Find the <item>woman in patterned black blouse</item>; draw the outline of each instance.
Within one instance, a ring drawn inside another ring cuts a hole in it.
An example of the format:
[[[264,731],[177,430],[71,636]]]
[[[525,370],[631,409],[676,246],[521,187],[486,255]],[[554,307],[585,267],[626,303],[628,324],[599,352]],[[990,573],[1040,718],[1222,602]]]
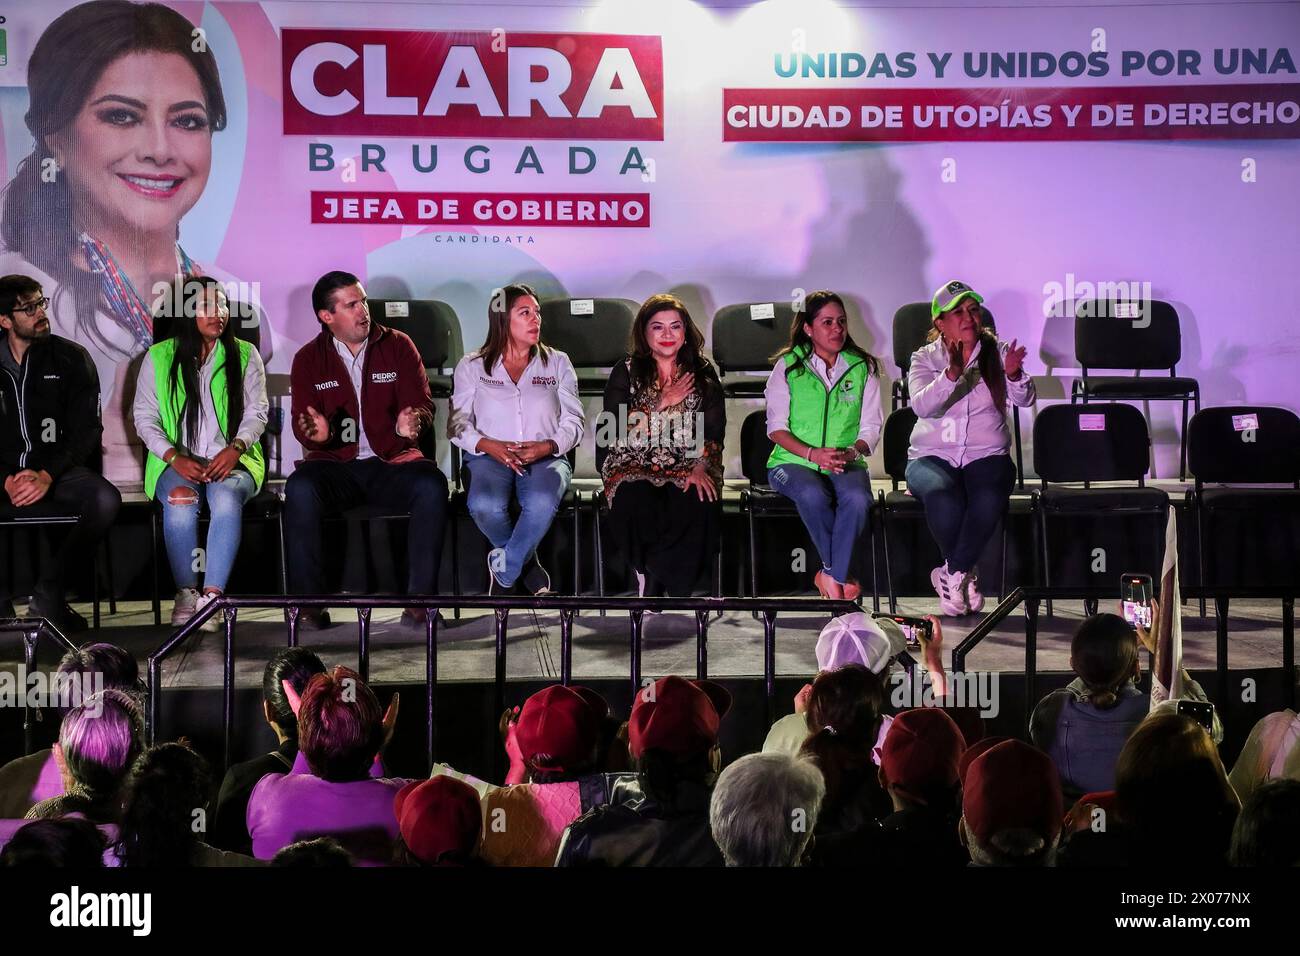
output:
[[[634,572],[641,596],[689,596],[702,569],[717,552],[721,522],[722,450],[726,424],[722,389],[716,370],[702,354],[704,338],[681,300],[668,293],[650,297],[641,307],[633,327],[628,358],[612,370],[604,395],[604,410],[597,432],[598,456],[603,456],[601,471],[615,533]]]

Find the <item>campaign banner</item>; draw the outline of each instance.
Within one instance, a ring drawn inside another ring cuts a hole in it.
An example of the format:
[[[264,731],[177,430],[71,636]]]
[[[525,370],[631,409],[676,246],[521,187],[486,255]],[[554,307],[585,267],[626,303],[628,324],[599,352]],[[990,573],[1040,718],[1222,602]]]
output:
[[[663,67],[659,37],[600,34],[554,34],[505,31],[461,33],[386,30],[286,29],[280,34],[285,134],[332,134],[514,138],[518,137],[662,140],[663,136]]]
[[[1227,84],[1194,86],[981,88],[937,89],[728,89],[723,91],[724,140],[732,142],[1025,142],[1114,140],[1261,139],[1300,138],[1300,84]]]
[[[356,223],[397,223],[405,225],[449,225],[470,224],[500,226],[513,225],[587,227],[650,227],[649,194],[539,193],[436,193],[345,191],[312,191],[312,222],[341,224]]]

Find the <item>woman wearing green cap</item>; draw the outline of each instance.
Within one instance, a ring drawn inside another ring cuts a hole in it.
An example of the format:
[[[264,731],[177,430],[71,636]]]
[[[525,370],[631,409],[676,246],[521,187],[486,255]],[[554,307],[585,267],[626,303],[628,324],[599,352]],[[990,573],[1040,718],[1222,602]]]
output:
[[[767,461],[770,486],[794,502],[819,554],[822,564],[813,581],[825,598],[856,600],[862,590],[849,574],[853,555],[867,523],[872,495],[866,459],[878,441],[882,426],[878,360],[854,343],[848,332],[843,300],[831,291],[809,293],[802,309],[793,315],[790,343],[773,358],[776,363],[765,387],[767,433],[776,446]]]
[[[1016,474],[1009,452],[1011,440],[1006,418],[1006,401],[1022,407],[1035,403],[1033,379],[1022,369],[1026,348],[998,342],[993,330],[983,327],[982,297],[963,282],[951,281],[938,289],[931,301],[933,327],[928,344],[913,353],[908,378],[911,406],[918,418],[911,437],[906,478],[909,491],[923,503],[928,524],[946,562],[930,575],[944,614],[958,615],[982,609],[985,600],[978,589],[977,559],[1005,513]]]

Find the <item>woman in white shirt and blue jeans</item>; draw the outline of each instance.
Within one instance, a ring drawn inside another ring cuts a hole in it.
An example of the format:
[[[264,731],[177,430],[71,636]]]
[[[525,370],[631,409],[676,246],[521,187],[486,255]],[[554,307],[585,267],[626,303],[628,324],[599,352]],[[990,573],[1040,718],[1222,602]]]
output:
[[[449,436],[467,454],[469,512],[493,547],[488,559],[491,592],[510,591],[520,580],[532,594],[550,592],[550,578],[535,557],[536,548],[551,525],[573,473],[566,454],[581,442],[585,425],[574,369],[566,354],[540,343],[541,316],[538,298],[530,287],[518,283],[495,291],[489,305],[487,338],[482,348],[459,361],[454,373]],[[513,524],[508,511],[512,494],[518,497],[521,513]]]
[[[958,615],[982,609],[985,600],[978,589],[977,559],[1005,513],[1015,479],[1006,416],[1006,401],[1025,408],[1036,401],[1033,380],[1023,369],[1024,348],[1000,343],[992,330],[982,327],[982,298],[963,282],[952,281],[939,288],[931,300],[933,326],[929,344],[913,352],[908,379],[911,406],[918,419],[911,436],[906,477],[909,491],[924,503],[927,522],[946,562],[930,575],[944,614]]]

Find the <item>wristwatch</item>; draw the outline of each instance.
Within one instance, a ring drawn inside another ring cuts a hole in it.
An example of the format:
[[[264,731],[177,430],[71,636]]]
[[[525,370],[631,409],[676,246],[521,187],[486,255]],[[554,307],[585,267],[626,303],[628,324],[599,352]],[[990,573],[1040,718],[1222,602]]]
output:
[[[249,447],[243,439],[237,437],[230,442],[230,446],[236,449],[241,456],[247,453]]]

